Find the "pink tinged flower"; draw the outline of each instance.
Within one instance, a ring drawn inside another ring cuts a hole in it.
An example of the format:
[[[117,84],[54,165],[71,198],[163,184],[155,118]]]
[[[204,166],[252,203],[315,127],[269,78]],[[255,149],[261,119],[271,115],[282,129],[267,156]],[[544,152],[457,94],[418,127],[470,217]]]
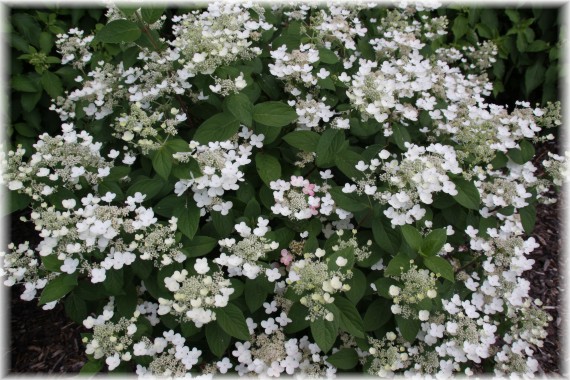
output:
[[[284,248],[281,252],[281,257],[280,261],[283,265],[288,266],[290,265],[293,260],[294,256],[288,251],[285,249]]]
[[[306,182],[308,185],[308,181],[305,181],[303,177],[301,176],[291,176],[291,180],[290,181],[291,185],[295,186],[296,187],[300,187],[305,186]]]
[[[303,193],[312,196],[314,196],[315,192],[314,193],[315,184],[310,184],[310,183],[306,185],[305,186],[303,189]]]

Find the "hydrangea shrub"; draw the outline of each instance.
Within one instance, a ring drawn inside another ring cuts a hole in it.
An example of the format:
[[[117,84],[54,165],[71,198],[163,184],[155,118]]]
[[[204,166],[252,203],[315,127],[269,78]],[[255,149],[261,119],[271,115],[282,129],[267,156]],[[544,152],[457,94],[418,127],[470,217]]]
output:
[[[83,337],[88,358],[83,372],[116,371],[172,376],[226,374],[332,376],[341,372],[363,372],[384,377],[395,373],[443,375],[484,373],[533,375],[539,366],[532,354],[542,345],[550,317],[528,293],[530,284],[522,276],[535,262],[525,257],[539,245],[530,235],[536,220],[536,204],[552,202],[549,192],[562,186],[565,158],[554,153],[536,159],[533,144],[555,138],[547,130],[561,125],[559,102],[539,108],[521,100],[513,110],[487,102],[493,88],[486,75],[498,51],[491,42],[461,48],[448,43],[448,20],[426,5],[387,7],[374,5],[276,5],[215,3],[167,18],[161,8],[109,7],[106,24],[91,36],[76,28],[58,35],[56,43],[62,62],[77,72],[74,84],[53,100],[52,109],[61,119],[61,133],[40,135],[31,152],[19,147],[2,155],[2,182],[11,192],[11,209],[31,208],[28,220],[41,235],[39,246],[10,244],[2,256],[4,284],[24,284],[23,300],[36,300],[47,310],[63,302],[69,317],[92,331]]]

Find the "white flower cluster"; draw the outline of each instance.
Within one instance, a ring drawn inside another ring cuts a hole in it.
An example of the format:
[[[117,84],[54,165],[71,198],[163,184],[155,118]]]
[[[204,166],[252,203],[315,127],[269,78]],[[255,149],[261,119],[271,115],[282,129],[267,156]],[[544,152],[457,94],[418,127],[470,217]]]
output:
[[[320,9],[311,16],[311,25],[318,33],[318,38],[326,43],[338,43],[348,50],[356,50],[356,38],[366,36],[367,28],[363,26],[357,15],[358,9],[338,6],[331,4],[325,9]]]
[[[195,347],[191,349],[185,345],[186,339],[178,333],[171,330],[163,332],[162,337],[155,338],[153,342],[145,338],[133,345],[133,355],[138,356],[149,356],[153,359],[147,367],[137,363],[136,374],[141,378],[148,378],[165,377],[184,378],[189,377],[190,370],[199,362],[202,352]]]
[[[452,195],[457,195],[456,185],[451,180],[447,173],[461,174],[462,170],[457,160],[455,150],[450,145],[432,144],[427,147],[422,147],[414,144],[406,143],[407,150],[403,155],[401,162],[395,159],[388,161],[391,154],[383,149],[378,155],[379,159],[372,159],[368,165],[362,160],[356,165],[356,169],[361,171],[367,175],[365,179],[358,181],[356,185],[346,184],[342,192],[349,193],[354,192],[366,194],[383,203],[387,203],[391,206],[383,212],[391,221],[393,225],[411,224],[416,220],[420,220],[425,214],[425,210],[418,203],[429,204],[433,203],[433,193],[443,192]],[[378,190],[383,183],[388,184],[390,190],[382,191]],[[376,174],[378,168],[382,169],[380,173]]]
[[[173,157],[183,162],[187,157],[191,157],[197,161],[203,175],[197,178],[183,179],[176,183],[174,191],[179,197],[189,189],[193,192],[193,197],[198,207],[202,209],[202,216],[208,210],[219,211],[223,216],[227,214],[234,204],[230,201],[224,202],[221,198],[227,190],[239,190],[239,182],[243,181],[244,174],[239,168],[252,162],[250,158],[254,146],[259,148],[263,146],[264,135],[256,135],[244,126],[242,131],[230,140],[221,142],[211,142],[205,146],[193,141],[190,142],[190,152],[177,154]]]
[[[251,342],[237,342],[232,353],[239,363],[235,368],[239,375],[253,374],[260,376],[278,377],[282,375],[289,375],[298,374],[303,376],[330,377],[336,373],[336,368],[326,361],[327,356],[323,354],[317,344],[310,342],[308,337],[286,339],[281,327],[269,333],[263,333],[255,335]],[[258,324],[253,324],[254,329]]]
[[[219,241],[219,244],[222,249],[220,256],[212,261],[226,268],[230,277],[237,276],[244,276],[250,279],[255,279],[262,271],[263,267],[259,265],[260,259],[264,258],[266,253],[276,250],[279,244],[264,237],[269,230],[269,220],[259,217],[257,223],[257,227],[252,230],[245,222],[235,225],[235,230],[238,232],[242,239],[236,242],[235,238],[227,238]],[[223,251],[227,250],[228,254]]]
[[[223,272],[216,272],[211,275],[207,274],[210,270],[207,259],[197,259],[194,268],[198,275],[189,276],[188,270],[175,271],[170,277],[165,277],[164,281],[166,288],[172,292],[174,300],[159,298],[159,308],[157,312],[159,315],[172,314],[186,321],[192,321],[198,328],[216,319],[215,308],[223,308],[228,304],[229,296],[235,292],[229,280],[224,278]]]
[[[77,68],[83,68],[92,58],[91,46],[90,45],[94,38],[93,34],[84,38],[83,36],[84,32],[76,28],[72,28],[66,33],[57,35],[56,44],[58,48],[58,53],[60,53],[62,57],[61,64],[66,64],[70,62]]]
[[[253,58],[261,52],[260,48],[251,46],[253,41],[258,40],[262,32],[274,28],[271,24],[266,23],[263,16],[264,12],[263,8],[258,5],[246,4],[216,3],[210,3],[207,10],[202,12],[197,11],[180,16],[174,16],[172,29],[175,39],[169,43],[172,47],[171,55],[175,56],[177,61],[181,57],[184,62],[182,70],[186,76],[193,76],[198,73],[205,74],[212,74],[217,67],[228,64],[235,60]],[[254,11],[257,15],[257,20],[251,16]]]
[[[26,150],[19,148],[15,151],[9,151],[7,159],[2,153],[2,165],[8,169],[2,172],[1,183],[7,184],[9,189],[29,196],[34,200],[41,200],[54,193],[63,187],[73,190],[83,189],[79,179],[83,179],[93,186],[109,175],[114,163],[101,155],[102,143],[94,142],[92,136],[84,131],[77,133],[72,124],[62,124],[63,134],[54,137],[44,134],[40,135],[37,143],[33,145],[35,150],[27,162],[22,161]]]
[[[86,353],[92,355],[96,360],[105,357],[105,361],[110,371],[119,366],[122,361],[129,362],[132,358],[131,346],[133,342],[133,335],[137,332],[137,327],[136,323],[140,314],[136,311],[131,319],[121,318],[116,322],[112,322],[113,310],[112,299],[111,303],[107,305],[102,315],[95,319],[91,317],[84,321],[85,326],[93,329],[93,335],[89,340],[85,339],[86,347]]]
[[[313,254],[306,254],[304,259],[297,260],[292,263],[288,269],[288,276],[285,282],[292,288],[294,292],[302,296],[299,302],[309,309],[309,315],[306,317],[312,321],[319,319],[324,319],[331,322],[334,318],[334,314],[326,308],[326,305],[334,302],[334,294],[340,292],[347,292],[351,287],[346,281],[352,277],[352,270],[344,268],[347,264],[348,260],[344,257],[340,256],[335,260],[335,265],[340,268],[335,270],[329,268],[329,266],[325,260],[321,260],[326,254],[325,249],[317,248]]]
[[[401,315],[407,319],[418,319],[421,321],[427,321],[430,315],[429,311],[425,309],[427,300],[435,298],[437,295],[436,278],[435,274],[425,269],[419,269],[413,264],[410,268],[399,276],[391,276],[398,280],[399,285],[390,285],[388,292],[393,298],[393,304],[391,308],[392,313],[396,315]],[[427,303],[431,309],[431,304],[428,300]]]
[[[313,86],[317,84],[318,77],[312,73],[315,64],[319,59],[319,53],[315,46],[308,44],[303,44],[298,49],[294,50],[289,54],[285,45],[279,47],[270,53],[275,62],[274,64],[269,64],[268,66],[271,74],[278,78],[289,82],[293,84],[298,82],[307,86]]]
[[[299,220],[308,219],[314,216],[321,215],[328,216],[336,212],[340,219],[350,218],[350,213],[335,206],[334,201],[331,196],[327,191],[327,185],[321,186],[309,182],[309,180],[299,176],[292,176],[289,181],[279,179],[270,183],[270,189],[273,190],[273,194],[276,204],[270,208],[274,214],[286,216],[293,220]]]

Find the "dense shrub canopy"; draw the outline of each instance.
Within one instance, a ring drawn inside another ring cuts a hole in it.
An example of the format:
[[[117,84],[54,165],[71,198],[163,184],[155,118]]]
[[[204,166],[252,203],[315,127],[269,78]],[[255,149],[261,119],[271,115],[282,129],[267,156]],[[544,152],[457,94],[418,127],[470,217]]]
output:
[[[532,374],[538,369],[533,354],[542,344],[550,317],[528,293],[530,283],[521,277],[534,263],[526,256],[538,246],[532,237],[537,203],[552,202],[549,191],[562,185],[564,157],[553,153],[536,160],[534,144],[555,138],[550,129],[560,125],[560,105],[544,94],[543,105],[518,100],[512,109],[488,102],[494,87],[487,73],[492,68],[498,84],[497,57],[509,57],[491,41],[475,42],[467,26],[473,22],[482,36],[494,39],[498,29],[484,23],[492,17],[486,10],[466,18],[459,10],[451,27],[444,10],[418,4],[393,7],[371,5],[274,5],[213,3],[204,8],[180,10],[110,7],[93,34],[75,27],[65,32],[52,13],[39,17],[46,30],[27,12],[13,15],[32,29],[20,29],[13,43],[36,72],[12,75],[12,88],[19,93],[23,122],[16,123],[15,148],[3,155],[3,180],[12,194],[11,209],[31,208],[29,219],[43,239],[37,247],[11,244],[2,256],[5,285],[24,284],[23,300],[35,300],[47,310],[62,301],[70,317],[93,331],[83,337],[89,359],[84,371],[117,370],[152,376],[229,373],[275,376],[287,374],[330,376],[343,371],[359,371],[381,376],[393,374]],[[46,91],[52,101],[50,108],[59,118],[58,130],[45,133],[29,117]],[[541,52],[551,45],[518,29],[532,25],[510,10],[507,14],[525,40],[519,43],[528,52]],[[523,95],[530,95],[541,83],[532,74],[554,83],[534,65]],[[37,33],[40,47],[30,40]]]

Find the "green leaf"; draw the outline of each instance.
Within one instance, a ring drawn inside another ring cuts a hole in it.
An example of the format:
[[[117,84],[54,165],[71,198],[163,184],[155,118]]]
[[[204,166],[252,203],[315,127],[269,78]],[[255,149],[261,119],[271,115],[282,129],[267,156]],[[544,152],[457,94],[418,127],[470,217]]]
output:
[[[537,88],[543,83],[545,74],[545,69],[541,61],[536,61],[533,65],[526,70],[525,75],[525,95],[528,96],[533,90]]]
[[[22,92],[30,92],[32,93],[41,91],[41,88],[38,82],[35,81],[28,76],[21,75],[17,75],[11,78],[11,85],[14,90]]]
[[[408,131],[406,127],[398,124],[394,124],[392,125],[393,133],[393,137],[396,144],[402,151],[407,151],[407,148],[405,147],[405,143],[411,141],[411,138]]]
[[[320,137],[318,133],[311,131],[295,131],[283,136],[283,140],[284,140],[290,145],[300,150],[307,152],[316,152],[317,147]]]
[[[207,324],[205,328],[205,333],[207,342],[210,349],[212,353],[218,357],[222,357],[229,346],[231,341],[230,335],[225,332],[217,323],[213,322]]]
[[[214,141],[225,141],[231,139],[234,135],[238,133],[240,124],[238,120],[233,115],[226,113],[220,113],[211,117],[202,123],[198,128],[193,138],[196,141],[202,144]]]
[[[409,269],[410,265],[410,259],[405,253],[399,253],[395,256],[394,256],[388,264],[384,272],[385,275],[393,276],[397,276]]]
[[[328,362],[337,368],[347,370],[354,368],[358,363],[359,358],[357,353],[356,353],[355,349],[349,348],[343,348],[327,358],[326,361]]]
[[[372,230],[374,239],[377,245],[384,250],[393,255],[397,254],[400,243],[392,239],[383,223],[381,218],[375,218],[372,224]]]
[[[383,297],[387,299],[391,299],[394,297],[389,294],[389,290],[392,285],[399,286],[400,286],[396,280],[392,278],[388,277],[384,277],[377,279],[374,283],[376,287],[377,291],[378,294]]]
[[[141,14],[144,21],[149,24],[153,24],[154,23],[160,19],[165,9],[165,7],[164,6],[160,7],[153,6],[151,7],[145,7],[141,8]]]
[[[187,257],[199,257],[207,254],[213,250],[218,244],[218,240],[208,236],[194,236],[189,242],[185,242],[182,250]]]
[[[438,256],[432,256],[424,258],[424,262],[425,266],[433,272],[440,275],[444,278],[452,282],[455,282],[453,266],[452,268],[451,264],[446,260]]]
[[[167,180],[170,174],[172,167],[173,163],[173,159],[172,154],[170,150],[163,147],[155,152],[152,160],[152,164],[155,171],[163,178]]]
[[[335,157],[335,163],[339,170],[349,178],[351,179],[353,178],[357,179],[363,177],[363,173],[355,168],[359,161],[364,161],[361,155],[351,150],[346,149],[340,154]]]
[[[163,181],[157,178],[145,178],[131,185],[127,191],[126,196],[133,196],[137,192],[139,192],[146,196],[144,201],[147,201],[158,195],[164,185]]]
[[[74,292],[67,297],[65,301],[65,309],[66,315],[70,318],[75,322],[82,325],[83,320],[87,317],[88,313],[87,312],[87,306],[85,300],[78,296]]]
[[[447,238],[446,229],[435,229],[430,232],[424,239],[421,245],[420,251],[423,255],[432,256],[436,255],[442,248],[446,242]]]
[[[282,127],[291,123],[297,119],[297,115],[294,109],[285,103],[277,101],[268,101],[270,102],[259,103],[254,106],[253,111],[253,120],[262,124],[273,127]]]
[[[271,155],[263,152],[258,152],[255,157],[256,168],[258,173],[260,177],[267,186],[269,186],[270,182],[277,180],[281,177],[281,166],[278,159]]]
[[[344,132],[337,129],[328,129],[321,135],[316,148],[316,155],[317,153],[316,162],[317,166],[325,168],[334,166],[336,157],[338,154],[348,146],[348,141],[345,140]]]
[[[132,284],[126,286],[125,294],[121,295],[117,295],[115,298],[115,303],[118,314],[126,318],[131,318],[136,309],[138,300],[137,293],[135,286],[131,283]]]
[[[328,191],[335,202],[336,206],[347,211],[356,212],[362,211],[370,207],[367,197],[363,195],[359,195],[355,192],[351,193],[343,193],[341,187],[333,187]]]
[[[76,287],[78,283],[77,280],[77,274],[69,275],[62,274],[49,281],[43,290],[39,300],[39,305],[43,305],[47,303],[61,299],[63,297]]]
[[[31,199],[28,195],[22,194],[15,192],[9,192],[9,198],[8,207],[4,213],[12,213],[23,209],[29,205],[31,201]]]
[[[104,365],[104,362],[101,360],[89,360],[84,364],[80,370],[80,374],[84,375],[89,374],[95,374],[100,372]]]
[[[365,338],[363,322],[361,317],[353,303],[347,299],[341,296],[336,296],[334,302],[334,303],[338,308],[340,312],[340,327],[345,330],[352,335],[361,338]]]
[[[336,251],[328,257],[326,259],[329,270],[332,271],[340,270],[340,271],[344,272],[352,268],[354,264],[355,260],[354,250],[351,246],[346,248],[340,249]],[[347,260],[346,264],[344,266],[340,267],[336,264],[336,260],[341,257]],[[315,250],[311,250],[312,253]]]
[[[253,313],[259,309],[265,301],[270,291],[274,290],[269,288],[268,287],[268,283],[272,288],[272,284],[263,276],[259,276],[252,280],[246,278],[244,291],[246,304],[251,313]]]
[[[401,227],[402,233],[405,240],[411,248],[415,250],[415,251],[419,251],[422,245],[423,238],[419,231],[414,227],[410,225],[405,225]]]
[[[479,191],[472,181],[470,182],[463,179],[456,179],[452,181],[455,183],[458,194],[453,197],[458,203],[465,207],[469,209],[478,210],[481,202]]]
[[[381,327],[388,322],[393,315],[390,308],[391,307],[391,303],[388,299],[378,298],[371,303],[366,312],[364,316],[363,322],[363,326],[365,331],[372,331],[376,330]]]
[[[348,284],[349,284],[351,288],[345,294],[350,301],[354,304],[356,304],[361,300],[365,293],[367,289],[367,285],[366,276],[360,270],[356,269],[352,269],[353,274],[352,278],[348,280]]]
[[[215,310],[216,314],[216,319],[219,325],[227,334],[241,340],[248,341],[250,338],[249,330],[246,323],[244,315],[238,307],[233,304],[229,303],[226,307],[217,309]]]
[[[415,339],[419,331],[421,326],[421,321],[414,319],[408,319],[404,318],[399,315],[395,315],[396,322],[402,336],[405,339],[409,342],[413,342]]]
[[[223,105],[225,110],[234,116],[238,121],[251,128],[253,120],[253,111],[254,107],[252,103],[246,95],[241,93],[237,93],[229,96],[225,98]]]
[[[452,31],[454,35],[455,41],[457,41],[467,33],[470,29],[468,22],[468,20],[463,16],[459,16],[455,18],[452,28]]]
[[[51,34],[47,32],[41,32],[39,37],[39,41],[40,51],[44,53],[49,54],[54,44],[54,36]]]
[[[220,237],[227,237],[234,229],[234,222],[235,218],[234,217],[233,210],[230,210],[227,215],[223,215],[219,212],[211,212],[210,215],[212,219],[214,227],[216,231]]]
[[[325,48],[319,48],[319,61],[322,63],[331,64],[335,64],[339,62],[339,60],[337,56],[330,50]]]
[[[126,293],[123,291],[124,279],[124,274],[122,269],[116,270],[112,269],[106,271],[106,277],[103,283],[105,289],[110,293],[115,296],[120,295]]]
[[[41,98],[42,94],[43,93],[39,91],[37,92],[25,93],[21,94],[21,96],[20,100],[24,111],[29,112],[33,111],[37,104]],[[28,137],[37,137],[38,133],[34,131],[34,136],[25,136]]]
[[[185,205],[180,205],[182,206],[174,211],[174,216],[178,218],[178,230],[182,232],[186,236],[191,239],[193,238],[198,228],[200,220],[200,210],[193,201],[187,201]]]
[[[520,209],[519,210],[520,218],[524,229],[527,234],[528,235],[532,234],[536,221],[536,209],[534,205],[529,205],[525,207]]]
[[[136,23],[123,19],[119,19],[110,22],[103,27],[96,35],[96,39],[105,43],[123,43],[136,41],[141,36],[141,31]]]
[[[533,146],[529,141],[525,140],[521,140],[519,143],[519,149],[514,148],[508,151],[508,156],[517,164],[521,165],[529,161],[533,158],[535,154],[535,150]]]
[[[293,321],[284,327],[284,332],[288,334],[292,334],[300,331],[304,329],[310,325],[310,321],[305,318],[308,316],[308,309],[304,306],[298,302],[294,302],[289,310],[288,317]]]
[[[331,349],[335,342],[338,335],[339,320],[336,318],[331,322],[327,321],[323,319],[317,319],[310,323],[310,328],[312,336],[315,342],[322,351],[326,353]]]

